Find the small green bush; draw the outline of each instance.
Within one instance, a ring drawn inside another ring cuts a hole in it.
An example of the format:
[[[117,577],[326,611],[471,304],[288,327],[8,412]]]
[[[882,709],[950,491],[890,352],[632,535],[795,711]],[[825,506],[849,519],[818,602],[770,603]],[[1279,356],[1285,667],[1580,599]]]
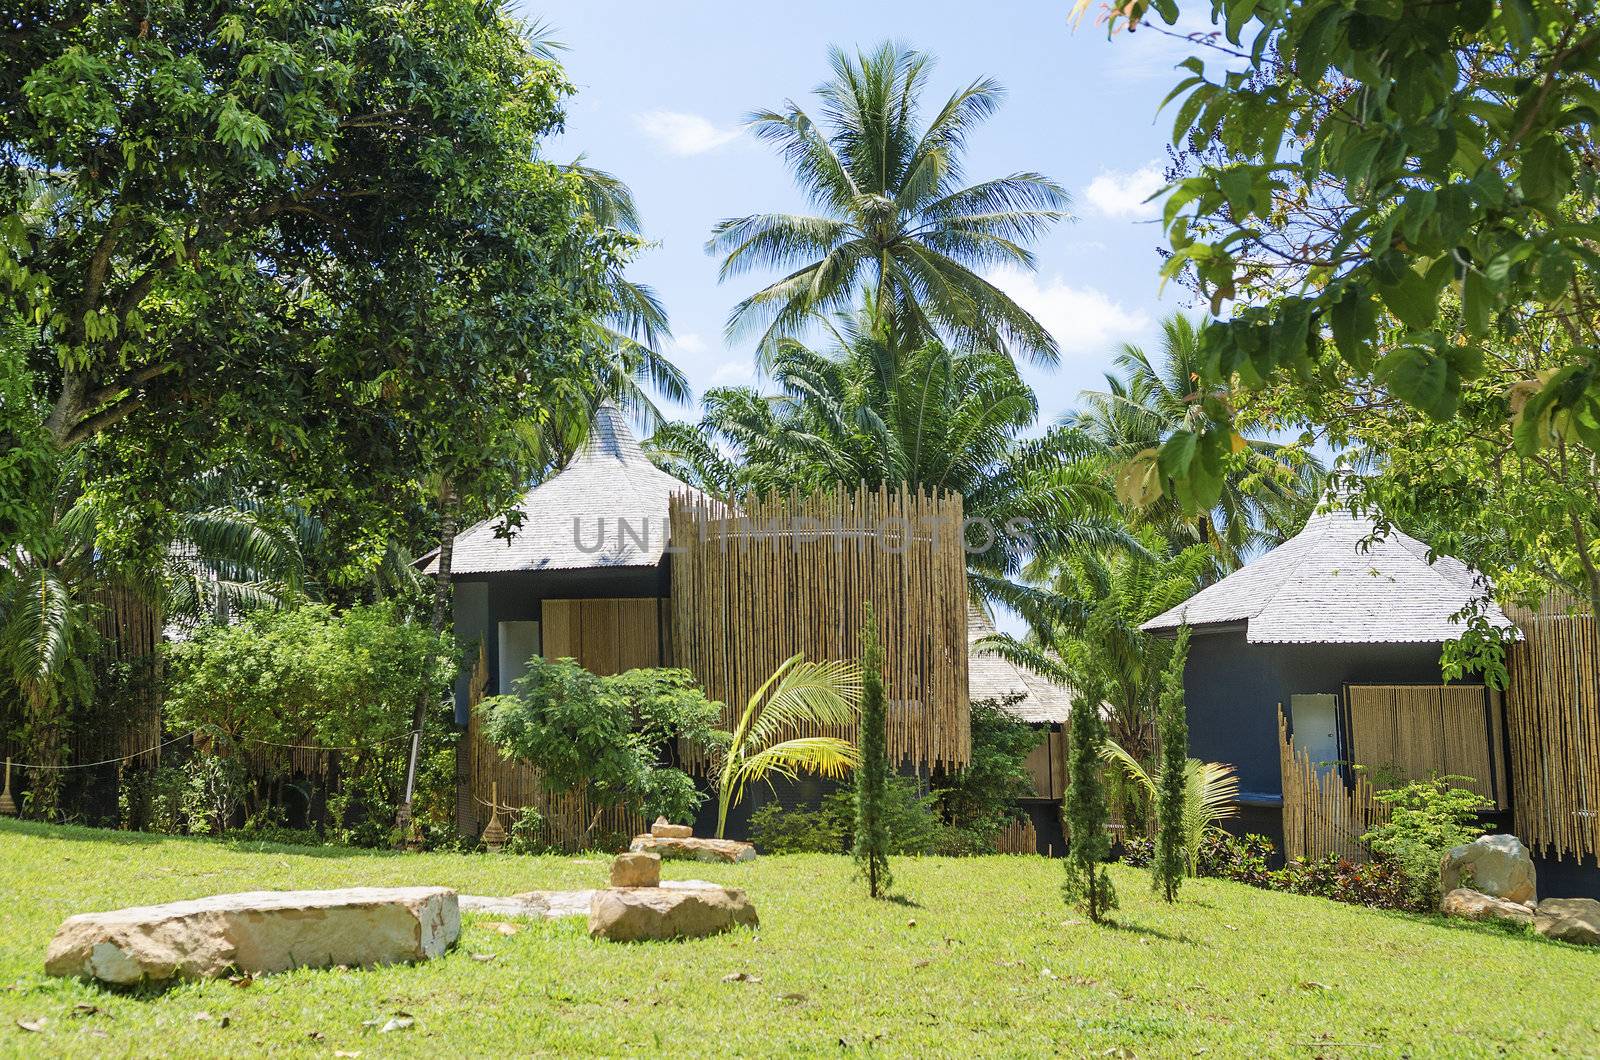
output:
[[[1476,822],[1476,814],[1493,807],[1479,795],[1462,785],[1471,779],[1457,776],[1440,776],[1374,794],[1374,798],[1391,806],[1390,820],[1366,833],[1361,839],[1376,856],[1394,861],[1409,879],[1408,890],[1412,904],[1419,909],[1436,909],[1440,899],[1440,868],[1445,853],[1455,846],[1472,841],[1485,831]]]
[[[1018,721],[1003,711],[1001,704],[991,701],[978,701],[971,704],[971,756],[966,768],[936,775],[933,787],[939,815],[950,827],[942,840],[943,852],[966,854],[993,853],[1000,833],[1021,815],[1016,801],[1034,795],[1033,778],[1024,765],[1027,757],[1047,736],[1047,730]]]

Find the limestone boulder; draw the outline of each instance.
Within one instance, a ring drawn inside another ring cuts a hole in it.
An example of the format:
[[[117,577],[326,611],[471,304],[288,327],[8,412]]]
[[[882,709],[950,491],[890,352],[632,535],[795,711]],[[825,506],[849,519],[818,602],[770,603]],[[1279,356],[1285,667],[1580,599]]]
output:
[[[425,960],[442,955],[456,940],[461,929],[457,892],[443,887],[416,887],[237,893],[161,905],[75,915],[63,922],[47,950],[45,969],[49,975],[90,978],[117,985],[219,976],[234,969],[251,974],[265,974],[299,967],[366,966]]]
[[[1534,919],[1533,910],[1525,905],[1490,896],[1468,888],[1455,888],[1446,894],[1441,904],[1443,915],[1473,920],[1504,919],[1530,925]]]
[[[610,886],[619,888],[656,887],[660,885],[660,856],[654,853],[636,852],[619,854],[614,858],[610,870]]]
[[[1513,902],[1532,905],[1536,900],[1536,871],[1527,847],[1514,834],[1480,836],[1472,842],[1452,848],[1441,862],[1441,886],[1445,893],[1470,883],[1470,888],[1483,894]]]
[[[591,937],[622,942],[694,938],[725,932],[739,925],[757,926],[759,921],[754,907],[743,890],[710,885],[692,887],[634,888],[614,888],[596,891],[591,904],[588,923]]]
[[[682,859],[709,862],[742,862],[755,860],[757,853],[755,847],[748,843],[730,840],[690,837],[684,838],[641,835],[634,838],[630,846],[631,852],[647,852],[656,854],[662,859]]]
[[[1545,937],[1572,943],[1588,945],[1600,945],[1600,901],[1584,898],[1545,899],[1539,903],[1535,917],[1535,929]]]
[[[663,816],[658,816],[657,820],[650,827],[650,835],[663,838],[689,838],[693,836],[692,826],[672,824]]]

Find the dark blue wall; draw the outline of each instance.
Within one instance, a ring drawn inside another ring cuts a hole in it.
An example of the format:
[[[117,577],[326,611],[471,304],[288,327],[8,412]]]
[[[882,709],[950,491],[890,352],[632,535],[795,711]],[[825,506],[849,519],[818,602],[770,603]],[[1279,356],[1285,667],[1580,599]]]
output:
[[[489,680],[487,692],[492,695],[504,691],[496,687],[499,670],[498,647],[498,623],[505,621],[540,621],[542,600],[660,597],[669,595],[665,566],[652,566],[506,573],[464,576],[455,580],[455,632],[470,654],[475,654],[477,639],[482,638],[486,649]],[[467,686],[471,667],[467,666],[456,687],[456,720],[461,726],[468,722]]]
[[[1276,714],[1281,703],[1287,713],[1294,694],[1329,693],[1342,696],[1346,683],[1440,683],[1440,644],[1284,645],[1247,644],[1242,627],[1213,632],[1194,630],[1184,677],[1192,756],[1232,764],[1238,769],[1241,791],[1248,794],[1282,795]]]

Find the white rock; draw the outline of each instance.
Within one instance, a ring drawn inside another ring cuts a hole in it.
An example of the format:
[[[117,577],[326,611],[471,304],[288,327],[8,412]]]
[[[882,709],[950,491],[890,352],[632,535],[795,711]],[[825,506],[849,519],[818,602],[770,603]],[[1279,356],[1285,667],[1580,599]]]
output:
[[[365,966],[431,959],[444,953],[459,936],[460,918],[456,892],[445,887],[361,888],[324,891],[249,892],[214,896],[197,900],[71,916],[60,926],[47,951],[45,969],[49,975],[92,978],[119,985],[217,976],[234,969],[251,974],[265,974],[298,967]]]
[[[1452,848],[1441,862],[1441,890],[1445,893],[1466,885],[1483,894],[1513,902],[1530,905],[1536,901],[1536,871],[1527,848],[1515,835],[1501,834],[1480,837],[1469,843]],[[1470,882],[1463,879],[1469,872],[1471,877]]]

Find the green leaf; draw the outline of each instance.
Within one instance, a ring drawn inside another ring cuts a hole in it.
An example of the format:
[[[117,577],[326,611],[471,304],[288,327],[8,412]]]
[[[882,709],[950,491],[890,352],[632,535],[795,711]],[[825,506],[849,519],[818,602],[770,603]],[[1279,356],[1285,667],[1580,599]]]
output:
[[[1425,277],[1412,269],[1406,269],[1396,283],[1380,285],[1379,292],[1384,302],[1395,316],[1410,328],[1420,330],[1430,327],[1437,315],[1438,309],[1438,288]]]
[[[1469,268],[1463,278],[1461,298],[1464,318],[1467,332],[1474,337],[1481,337],[1488,333],[1496,301],[1492,288],[1483,274],[1475,268]]]
[[[1170,479],[1178,480],[1185,477],[1193,464],[1199,436],[1189,431],[1178,431],[1171,435],[1161,446],[1159,452],[1159,467],[1163,476]]]
[[[1522,168],[1518,182],[1524,196],[1531,201],[1540,202],[1557,198],[1570,186],[1570,164],[1565,150],[1555,136],[1543,135],[1536,139],[1522,154]]]
[[[1365,372],[1372,363],[1370,343],[1376,334],[1377,310],[1366,290],[1359,285],[1350,285],[1334,305],[1330,315],[1331,325],[1336,346],[1345,362],[1358,371]]]
[[[1409,346],[1393,351],[1380,361],[1377,369],[1379,377],[1394,395],[1436,419],[1447,419],[1455,410],[1458,401],[1459,381],[1446,361],[1425,347]]]

